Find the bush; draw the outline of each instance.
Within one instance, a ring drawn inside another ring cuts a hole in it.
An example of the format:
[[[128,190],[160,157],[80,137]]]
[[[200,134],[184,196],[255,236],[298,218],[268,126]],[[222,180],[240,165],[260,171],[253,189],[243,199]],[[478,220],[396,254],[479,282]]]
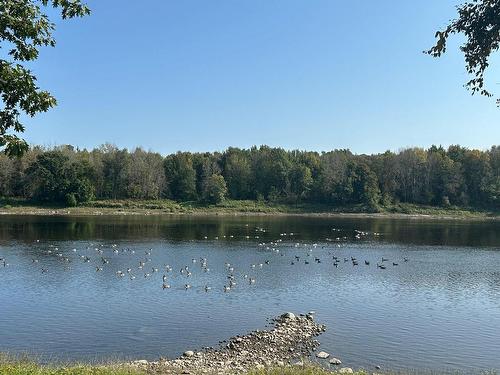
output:
[[[222,175],[213,174],[212,176],[208,178],[207,182],[205,184],[203,192],[203,200],[208,203],[217,204],[221,203],[225,198],[227,194],[227,188],[226,183]]]
[[[74,193],[70,193],[66,195],[66,205],[70,207],[76,207],[78,203],[76,197]]]

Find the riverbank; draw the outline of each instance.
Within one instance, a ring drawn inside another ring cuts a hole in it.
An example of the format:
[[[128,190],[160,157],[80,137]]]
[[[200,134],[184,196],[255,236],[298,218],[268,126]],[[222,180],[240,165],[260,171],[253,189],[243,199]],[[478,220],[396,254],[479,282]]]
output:
[[[292,313],[286,313],[271,320],[269,329],[263,330],[257,330],[245,335],[233,337],[227,341],[222,342],[218,348],[204,348],[199,351],[187,351],[180,357],[172,360],[162,359],[155,361],[138,360],[128,363],[112,364],[96,366],[87,365],[61,366],[43,366],[27,361],[15,361],[0,357],[0,374],[7,375],[132,375],[150,374],[165,375],[190,374],[222,374],[275,375],[279,374],[296,375],[324,375],[334,373],[326,368],[330,366],[337,368],[339,374],[353,374],[352,369],[339,367],[340,360],[333,358],[329,358],[329,354],[322,352],[317,353],[316,357],[321,358],[322,366],[306,361],[319,345],[315,337],[325,331],[326,327],[315,322],[312,313],[297,316]]]
[[[216,215],[239,216],[306,216],[384,218],[468,219],[479,219],[500,220],[500,212],[467,208],[452,207],[448,208],[407,204],[398,204],[382,207],[375,211],[362,205],[342,206],[335,206],[312,204],[283,204],[258,201],[241,201],[229,200],[217,205],[210,205],[197,202],[177,202],[169,200],[155,200],[151,201],[137,200],[107,200],[95,201],[76,207],[67,207],[37,204],[33,202],[20,199],[0,199],[0,215],[56,215],[89,216],[109,215],[120,216],[135,215],[139,216],[150,215]]]
[[[78,365],[66,367],[42,366],[33,363],[16,361],[18,362],[0,362],[0,374],[5,375],[98,375],[149,375],[143,370],[120,366],[113,365],[96,367],[87,365]],[[303,367],[294,367],[254,370],[249,371],[246,375],[331,375],[336,373],[314,366],[307,365]],[[366,372],[357,372],[352,375],[366,375]],[[168,374],[157,374],[155,375],[174,375],[174,373]],[[195,375],[198,373],[191,373]]]
[[[245,374],[253,369],[280,368],[290,365],[304,367],[304,358],[308,358],[321,344],[314,338],[325,331],[326,327],[315,322],[312,313],[305,315],[296,316],[292,313],[286,313],[271,320],[269,329],[254,331],[246,335],[237,336],[222,342],[219,348],[210,347],[194,351],[188,350],[180,357],[173,360],[162,360],[151,362],[145,360],[133,361],[132,365],[144,370],[155,373],[196,373],[199,369],[203,369],[202,373],[233,374]],[[327,361],[329,354],[322,352],[320,356],[327,367],[332,362]],[[335,364],[340,365],[340,361],[335,359]]]

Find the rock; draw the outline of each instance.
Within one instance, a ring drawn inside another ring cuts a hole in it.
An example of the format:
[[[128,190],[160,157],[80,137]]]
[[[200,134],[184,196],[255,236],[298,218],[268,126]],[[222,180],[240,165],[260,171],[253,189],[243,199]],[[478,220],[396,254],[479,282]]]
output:
[[[344,374],[353,374],[353,369],[348,367],[344,367],[339,370],[339,373]]]
[[[330,356],[329,353],[327,353],[323,351],[322,351],[318,353],[317,352],[316,357],[322,359],[326,359]]]
[[[138,360],[133,362],[135,363],[133,364],[142,365],[147,365],[150,363],[146,360]]]
[[[340,365],[342,363],[341,360],[340,360],[336,358],[331,358],[333,359],[330,359],[329,363],[333,365]]]
[[[239,335],[227,340],[221,341],[217,348],[207,347],[201,352],[186,351],[182,356],[174,360],[161,360],[157,362],[149,362],[145,368],[154,373],[180,373],[180,371],[187,371],[191,373],[201,373],[220,374],[242,374],[257,368],[277,366],[282,367],[287,365],[304,366],[303,358],[308,358],[315,349],[319,346],[319,342],[313,338],[323,333],[323,326],[313,321],[310,314],[298,316],[292,313],[286,313],[272,320],[273,324],[265,330],[256,330],[245,335]],[[329,354],[321,351],[317,356],[325,359],[329,358]]]
[[[285,319],[295,320],[294,319],[296,318],[295,314],[291,313],[292,312],[288,312],[284,314],[281,317]]]

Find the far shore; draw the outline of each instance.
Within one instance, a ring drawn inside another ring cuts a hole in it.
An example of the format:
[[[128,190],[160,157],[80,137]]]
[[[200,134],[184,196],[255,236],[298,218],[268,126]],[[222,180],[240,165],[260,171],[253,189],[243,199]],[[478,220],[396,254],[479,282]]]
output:
[[[244,201],[227,201],[218,205],[205,205],[195,202],[186,202],[180,203],[167,200],[152,201],[117,200],[95,201],[82,206],[72,207],[67,207],[40,205],[20,200],[0,201],[0,215],[67,216],[180,216],[239,216],[243,217],[252,216],[291,216],[337,218],[367,218],[441,220],[500,220],[500,212],[458,208],[448,208],[400,204],[381,208],[375,212],[361,206],[343,207],[337,207],[314,205],[272,204],[264,202]]]

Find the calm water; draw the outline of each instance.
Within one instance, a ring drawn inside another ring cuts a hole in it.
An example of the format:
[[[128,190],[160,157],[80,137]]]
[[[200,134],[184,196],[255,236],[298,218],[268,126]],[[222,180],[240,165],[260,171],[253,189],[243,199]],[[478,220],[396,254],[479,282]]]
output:
[[[99,360],[113,358],[151,359],[176,356],[188,349],[211,346],[233,335],[265,327],[266,319],[286,311],[303,312],[315,310],[319,321],[326,324],[329,330],[319,338],[322,349],[341,359],[347,366],[371,368],[376,364],[391,369],[459,369],[464,371],[500,368],[500,222],[479,222],[370,219],[282,218],[95,217],[87,218],[29,217],[7,217],[0,217],[0,255],[8,264],[5,268],[0,261],[0,352],[35,354],[44,360]],[[222,291],[230,271],[225,263],[231,264],[237,285],[227,294]],[[174,270],[166,275],[171,289],[162,289],[166,263]],[[385,271],[376,267],[382,257],[387,258]],[[192,274],[189,278],[178,271],[187,265]],[[206,258],[209,272],[202,270],[200,258]],[[341,259],[337,268],[333,266],[333,255]],[[353,266],[350,257],[358,258],[359,266]],[[213,288],[208,294],[203,289],[207,284]],[[251,286],[244,275],[256,280]],[[146,261],[143,269],[138,268],[141,261]],[[115,273],[120,270],[124,272],[123,278]],[[193,288],[184,290],[187,282]],[[110,262],[104,265],[101,256]]]

